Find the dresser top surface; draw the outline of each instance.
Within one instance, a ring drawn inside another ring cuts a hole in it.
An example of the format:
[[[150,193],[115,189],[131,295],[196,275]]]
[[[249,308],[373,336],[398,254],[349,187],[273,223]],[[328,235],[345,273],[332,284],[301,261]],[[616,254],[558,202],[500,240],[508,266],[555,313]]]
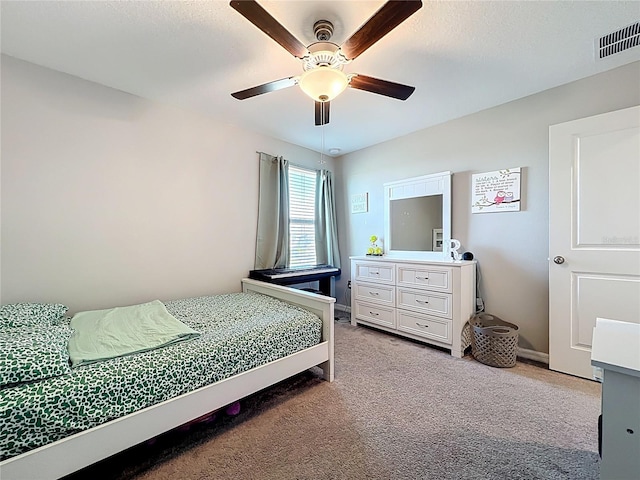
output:
[[[601,318],[596,318],[596,326],[593,331],[593,341],[591,359],[591,364],[605,368],[611,368],[636,377],[640,377],[640,324]]]
[[[357,261],[370,261],[394,263],[405,263],[429,265],[450,266],[456,266],[475,265],[476,261],[475,260],[467,261],[463,260],[459,261],[455,261],[416,259],[391,256],[374,256],[363,255],[359,256],[351,256],[350,259]]]

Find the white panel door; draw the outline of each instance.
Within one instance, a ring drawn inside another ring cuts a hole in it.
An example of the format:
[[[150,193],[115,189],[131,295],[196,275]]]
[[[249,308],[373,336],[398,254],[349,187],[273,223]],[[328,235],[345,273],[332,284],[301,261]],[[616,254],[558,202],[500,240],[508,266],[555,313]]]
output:
[[[594,378],[590,361],[592,334],[597,316],[640,324],[640,106],[627,109],[551,126],[549,131],[550,153],[550,172],[549,360],[551,369],[586,378]]]

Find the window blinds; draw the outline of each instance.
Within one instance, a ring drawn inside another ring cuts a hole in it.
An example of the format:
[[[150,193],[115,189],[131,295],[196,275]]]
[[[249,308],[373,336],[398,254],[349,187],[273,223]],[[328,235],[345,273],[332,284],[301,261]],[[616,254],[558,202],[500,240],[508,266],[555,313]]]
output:
[[[289,204],[290,257],[289,266],[292,267],[316,265],[315,236],[315,229],[314,225],[315,219],[316,171],[301,168],[290,165],[289,170]]]

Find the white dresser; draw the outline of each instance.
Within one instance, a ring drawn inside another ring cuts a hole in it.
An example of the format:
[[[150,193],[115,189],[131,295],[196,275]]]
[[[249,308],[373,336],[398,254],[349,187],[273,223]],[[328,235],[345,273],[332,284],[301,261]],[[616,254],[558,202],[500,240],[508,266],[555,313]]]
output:
[[[462,357],[464,350],[469,344],[469,334],[464,325],[475,312],[475,261],[448,262],[440,261],[405,260],[394,257],[377,257],[361,256],[351,258],[351,325],[363,324],[449,349],[454,357]]]

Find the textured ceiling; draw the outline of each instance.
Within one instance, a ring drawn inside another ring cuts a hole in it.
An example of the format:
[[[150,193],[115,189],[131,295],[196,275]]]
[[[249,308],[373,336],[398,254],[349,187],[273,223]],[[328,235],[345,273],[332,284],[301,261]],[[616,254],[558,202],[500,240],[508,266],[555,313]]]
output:
[[[190,109],[225,122],[319,151],[323,128],[325,150],[338,147],[342,154],[626,64],[640,59],[640,46],[602,60],[595,59],[595,42],[599,37],[640,20],[640,1],[426,1],[419,11],[344,68],[346,73],[359,73],[417,87],[415,93],[405,102],[349,88],[331,103],[331,123],[323,127],[314,127],[313,102],[295,87],[240,101],[230,97],[231,92],[302,73],[301,63],[230,7],[227,1],[1,1],[1,44],[3,53],[146,98]],[[263,1],[259,3],[305,45],[314,42],[312,27],[316,19],[328,19],[336,25],[332,41],[340,45],[385,2],[381,1]]]

